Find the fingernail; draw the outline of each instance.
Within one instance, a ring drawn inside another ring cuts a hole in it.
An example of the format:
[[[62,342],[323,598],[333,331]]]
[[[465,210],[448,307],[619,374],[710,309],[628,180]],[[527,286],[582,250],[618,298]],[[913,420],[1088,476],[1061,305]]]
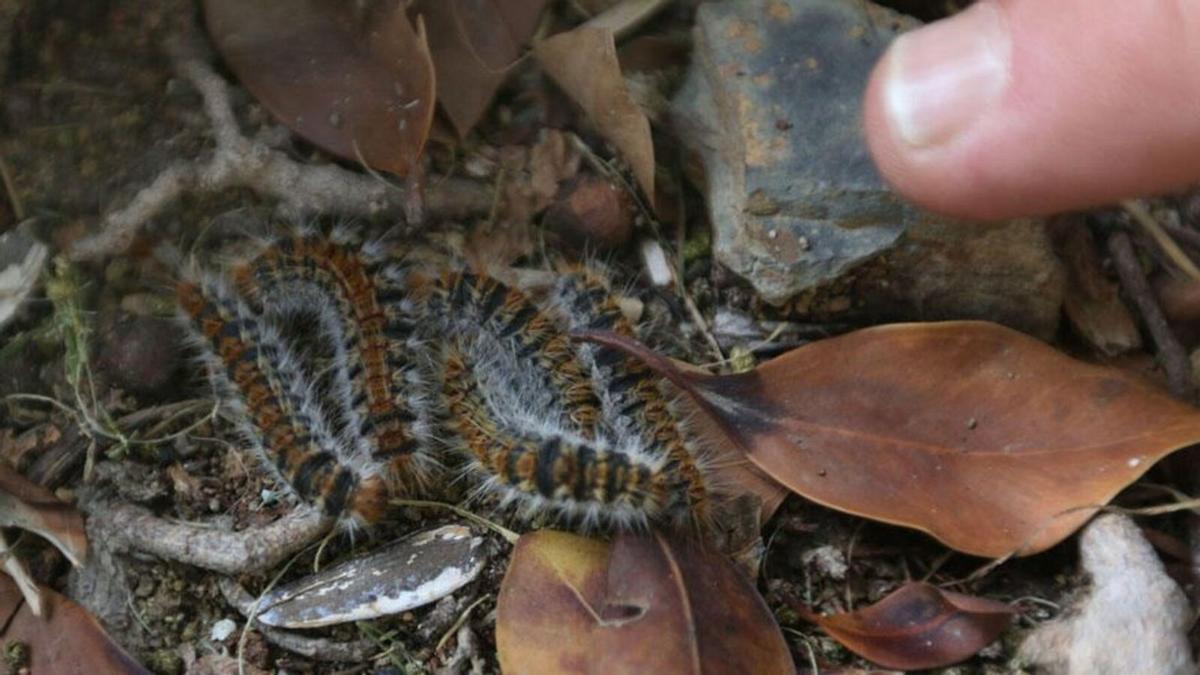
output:
[[[999,10],[990,3],[979,3],[955,16],[900,36],[890,48],[884,86],[885,107],[893,129],[906,144],[915,147],[927,147],[946,143],[959,136],[997,102],[1005,90],[1010,71],[1010,39],[1007,26]]]

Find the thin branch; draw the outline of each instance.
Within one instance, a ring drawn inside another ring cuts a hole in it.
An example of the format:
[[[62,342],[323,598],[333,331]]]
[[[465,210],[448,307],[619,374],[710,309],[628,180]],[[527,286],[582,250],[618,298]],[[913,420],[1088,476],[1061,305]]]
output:
[[[1177,396],[1189,399],[1195,391],[1191,375],[1191,364],[1187,353],[1171,329],[1140,266],[1129,235],[1123,232],[1115,232],[1109,237],[1107,246],[1112,256],[1123,288],[1137,307],[1156,345],[1166,373],[1170,391]]]
[[[1139,202],[1135,200],[1127,200],[1122,203],[1123,208],[1145,229],[1176,267],[1186,274],[1194,281],[1200,282],[1200,271],[1195,264],[1164,229],[1157,219]]]

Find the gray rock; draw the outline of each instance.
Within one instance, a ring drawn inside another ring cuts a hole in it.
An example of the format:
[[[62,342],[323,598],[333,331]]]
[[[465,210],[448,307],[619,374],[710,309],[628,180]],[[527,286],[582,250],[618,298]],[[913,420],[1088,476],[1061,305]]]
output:
[[[1022,219],[992,224],[931,220],[911,225],[893,250],[879,257],[876,268],[856,284],[858,304],[843,317],[893,321],[971,319],[995,321],[1045,340],[1053,338],[1059,322],[1065,284],[1065,272],[1054,254],[1042,220]]]
[[[1198,672],[1188,637],[1194,617],[1186,595],[1168,574],[1154,549],[1129,517],[1118,514],[1099,515],[1084,531],[1080,540],[1081,564],[1091,578],[1091,587],[1087,595],[1077,600],[1074,607],[1053,621],[1041,624],[1026,637],[1020,646],[1018,656],[1021,661],[1051,675],[1083,675],[1097,673],[1176,675],[1193,675]]]
[[[720,262],[748,280],[766,301],[780,305],[799,293],[829,282],[887,251],[900,251],[885,269],[898,275],[886,302],[893,313],[930,314],[950,318],[984,317],[1007,321],[1010,305],[1034,303],[1027,317],[1019,310],[1011,324],[1044,336],[1053,332],[1061,299],[1062,273],[1037,222],[1021,221],[986,227],[955,223],[908,205],[886,187],[871,161],[861,131],[861,98],[870,70],[893,38],[920,22],[861,0],[750,0],[705,3],[698,9],[693,62],[685,84],[673,104],[673,116],[685,142],[703,158],[708,204],[714,230],[714,254]],[[996,272],[979,276],[964,263],[979,261],[978,251],[999,239],[1016,247],[988,251]],[[1003,270],[1014,261],[1021,274],[1031,274],[1032,287]],[[903,289],[909,279],[921,279],[920,288]],[[969,277],[969,292],[951,287]],[[935,278],[926,282],[922,276],[930,264]],[[1035,287],[1043,296],[1027,297]]]

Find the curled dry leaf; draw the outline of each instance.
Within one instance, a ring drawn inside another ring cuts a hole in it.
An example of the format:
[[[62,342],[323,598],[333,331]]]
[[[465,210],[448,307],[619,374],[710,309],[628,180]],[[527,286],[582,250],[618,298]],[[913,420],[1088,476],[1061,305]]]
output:
[[[612,31],[608,28],[586,25],[544,40],[534,45],[534,54],[546,74],[579,105],[598,130],[621,154],[629,165],[646,199],[652,204],[655,193],[655,159],[649,120],[629,93],[618,60]]]
[[[75,509],[57,498],[46,489],[33,483],[6,464],[0,463],[0,526],[21,528],[38,534],[50,541],[75,566],[82,566],[87,554],[87,539],[81,514]],[[38,617],[44,613],[45,601],[35,581],[30,577],[21,560],[14,555],[5,536],[0,533],[0,557],[3,561],[3,570],[14,580],[33,614]]]
[[[790,654],[777,625],[752,585],[723,556],[690,544],[670,541],[658,534],[648,536],[620,535],[611,545],[570,534],[544,530],[520,538],[499,593],[496,640],[501,669],[507,673],[706,673],[729,672],[786,673],[794,671]]]
[[[342,0],[301,0],[278,2],[271,0],[205,0],[206,21],[218,50],[249,91],[278,119],[313,144],[350,161],[360,161],[373,168],[405,176],[412,169],[423,148],[433,118],[435,76],[424,31],[419,21],[415,30],[404,12],[404,3],[355,3]]]
[[[970,657],[997,638],[1009,624],[1015,611],[1009,604],[941,590],[926,583],[910,582],[873,605],[856,611],[820,617],[803,610],[805,618],[816,623],[840,643],[860,656],[885,667],[907,670],[935,668],[949,665]]]
[[[0,640],[4,645],[23,644],[28,650],[28,673],[92,673],[149,675],[150,671],[144,668],[111,639],[91,614],[84,608],[50,589],[39,589],[47,606],[44,618],[35,616],[12,580],[0,574]]]
[[[82,565],[87,555],[87,541],[82,516],[76,509],[60,500],[46,489],[29,481],[9,466],[0,463],[0,526],[21,528],[39,534],[56,546],[74,566]]]
[[[422,0],[414,6],[414,13],[422,16],[428,29],[430,50],[439,83],[438,100],[459,135],[464,136],[475,126],[487,109],[496,91],[507,77],[513,64],[517,62],[526,43],[533,35],[546,0]]]
[[[1076,361],[1021,333],[985,321],[890,325],[867,329],[798,348],[742,375],[712,376],[683,371],[668,360],[621,336],[592,332],[580,336],[633,353],[693,396],[722,431],[711,443],[731,443],[772,478],[808,499],[852,514],[923,530],[955,549],[980,556],[1027,555],[1044,550],[1071,534],[1113,496],[1172,451],[1200,441],[1200,411],[1167,395],[1144,380],[1117,370]]]

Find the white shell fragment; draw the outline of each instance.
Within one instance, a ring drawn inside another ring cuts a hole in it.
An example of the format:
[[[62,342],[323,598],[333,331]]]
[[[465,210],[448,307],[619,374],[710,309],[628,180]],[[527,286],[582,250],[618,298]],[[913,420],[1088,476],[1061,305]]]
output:
[[[482,537],[473,536],[468,528],[460,525],[449,525],[397,541],[367,556],[345,562],[313,575],[280,587],[263,596],[256,619],[266,625],[282,628],[305,629],[376,618],[401,612],[430,603],[450,594],[474,579],[482,569],[486,558]]]
[[[19,226],[0,237],[0,326],[4,325],[14,316],[24,300],[36,286],[41,272],[48,256],[48,249],[32,237]]]

